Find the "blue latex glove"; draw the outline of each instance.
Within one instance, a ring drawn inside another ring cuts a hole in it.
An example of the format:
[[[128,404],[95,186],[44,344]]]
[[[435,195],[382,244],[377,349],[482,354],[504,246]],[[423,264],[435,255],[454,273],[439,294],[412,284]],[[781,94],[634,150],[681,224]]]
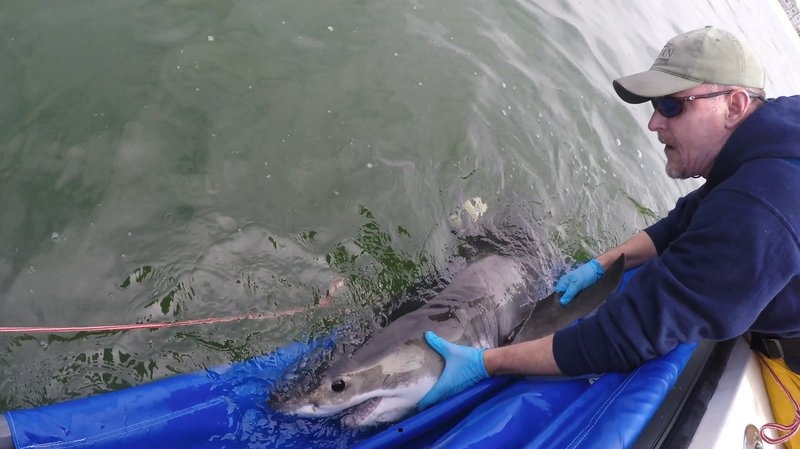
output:
[[[562,276],[555,285],[554,290],[563,294],[559,302],[563,305],[567,305],[579,292],[595,283],[604,273],[605,271],[596,259],[593,259],[588,262],[569,272]]]
[[[422,410],[460,392],[477,383],[489,377],[484,365],[483,358],[484,348],[476,348],[454,344],[443,339],[431,331],[427,331],[424,336],[428,344],[445,359],[445,368],[437,381],[430,391],[421,399],[417,406],[418,410]]]

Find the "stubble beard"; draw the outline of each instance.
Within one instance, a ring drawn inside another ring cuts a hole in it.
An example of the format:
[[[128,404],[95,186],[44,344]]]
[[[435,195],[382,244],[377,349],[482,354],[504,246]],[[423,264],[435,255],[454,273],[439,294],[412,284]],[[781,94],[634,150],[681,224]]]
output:
[[[680,164],[680,166],[678,167],[671,166],[669,159],[665,167],[665,171],[668,176],[673,179],[684,179],[688,176],[685,176],[685,170],[686,168],[684,164]]]
[[[668,176],[673,179],[684,179],[688,177],[685,174],[686,166],[680,155],[670,141],[660,134],[657,135],[659,142],[665,145],[664,152],[667,159],[665,167],[665,171]]]

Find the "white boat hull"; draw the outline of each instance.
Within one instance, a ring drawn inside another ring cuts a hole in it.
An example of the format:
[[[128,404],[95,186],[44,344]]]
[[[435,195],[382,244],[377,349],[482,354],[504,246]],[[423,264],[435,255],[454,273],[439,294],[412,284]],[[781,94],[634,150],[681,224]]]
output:
[[[773,422],[773,416],[761,373],[760,364],[756,355],[749,347],[746,341],[740,337],[733,348],[716,390],[713,395],[693,437],[688,449],[731,449],[744,447],[745,429],[750,424],[760,427],[769,422]]]

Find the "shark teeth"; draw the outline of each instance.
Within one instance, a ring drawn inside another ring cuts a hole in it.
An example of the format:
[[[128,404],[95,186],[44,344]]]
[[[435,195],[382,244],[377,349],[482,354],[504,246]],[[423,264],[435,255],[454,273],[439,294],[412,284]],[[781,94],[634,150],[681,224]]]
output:
[[[346,410],[344,415],[341,420],[342,424],[348,427],[357,427],[369,417],[376,409],[382,400],[382,397],[375,397],[365,401]]]

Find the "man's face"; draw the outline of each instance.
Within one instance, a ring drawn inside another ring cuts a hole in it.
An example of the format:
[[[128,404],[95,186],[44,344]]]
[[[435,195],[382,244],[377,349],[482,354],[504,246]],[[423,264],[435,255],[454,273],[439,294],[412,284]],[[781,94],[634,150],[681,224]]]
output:
[[[648,125],[649,129],[657,133],[660,142],[665,144],[664,151],[667,158],[666,172],[671,178],[682,179],[698,176],[707,177],[719,152],[730,134],[725,125],[728,94],[715,97],[698,99],[683,102],[683,111],[677,116],[670,118],[665,117],[654,110]],[[718,86],[708,85],[701,85],[694,88],[674,94],[673,97],[684,97],[715,92],[725,89]]]

